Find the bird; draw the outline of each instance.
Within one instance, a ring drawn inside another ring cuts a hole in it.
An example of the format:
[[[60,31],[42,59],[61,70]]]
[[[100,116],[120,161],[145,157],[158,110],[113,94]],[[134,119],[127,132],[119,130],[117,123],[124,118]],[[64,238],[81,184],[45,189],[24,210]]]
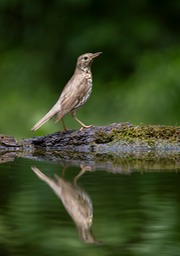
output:
[[[46,115],[39,120],[30,130],[35,131],[41,127],[45,123],[56,115],[55,123],[61,119],[64,130],[67,130],[63,120],[63,116],[70,112],[73,118],[81,125],[81,129],[91,127],[91,125],[86,125],[76,117],[76,113],[77,109],[84,105],[87,101],[92,91],[92,77],[91,66],[94,59],[99,56],[103,52],[98,52],[94,53],[86,53],[78,57],[75,70],[73,75],[64,88],[59,98],[55,104]]]
[[[79,236],[82,241],[86,243],[93,244],[100,244],[100,241],[96,240],[92,232],[93,216],[93,206],[92,201],[88,194],[84,190],[78,186],[77,181],[80,177],[82,175],[87,171],[92,171],[92,168],[89,166],[82,166],[81,164],[80,168],[81,168],[80,172],[74,179],[73,183],[68,182],[64,179],[55,174],[55,179],[50,178],[40,171],[37,167],[33,166],[31,168],[34,173],[43,181],[49,185],[57,196],[59,197],[63,204],[67,212],[71,217],[75,224],[78,230]]]

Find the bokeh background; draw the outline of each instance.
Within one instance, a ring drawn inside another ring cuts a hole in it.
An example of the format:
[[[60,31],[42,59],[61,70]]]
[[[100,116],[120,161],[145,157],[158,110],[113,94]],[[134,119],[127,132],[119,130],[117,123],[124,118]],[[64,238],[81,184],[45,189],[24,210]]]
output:
[[[0,106],[1,112],[0,133],[13,135],[18,138],[43,134],[53,132],[61,129],[61,123],[55,124],[50,121],[34,134],[29,129],[51,108],[58,98],[64,86],[73,73],[77,57],[86,52],[102,51],[103,55],[96,59],[93,65],[94,85],[93,92],[87,104],[79,110],[77,116],[87,124],[104,125],[114,122],[131,122],[135,124],[156,124],[179,125],[180,107],[180,35],[179,31],[180,19],[180,0],[165,0],[161,1],[151,0],[126,1],[90,0],[40,0],[36,1],[28,0],[0,0]],[[69,128],[78,128],[79,126],[68,114],[64,119]]]

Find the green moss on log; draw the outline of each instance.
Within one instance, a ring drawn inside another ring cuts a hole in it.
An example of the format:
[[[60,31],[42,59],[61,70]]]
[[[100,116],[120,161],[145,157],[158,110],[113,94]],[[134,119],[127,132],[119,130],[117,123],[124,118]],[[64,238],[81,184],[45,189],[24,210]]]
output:
[[[98,144],[108,144],[112,146],[112,145],[121,143],[121,145],[137,146],[156,147],[164,147],[179,146],[180,144],[180,127],[172,126],[149,125],[142,125],[136,126],[128,124],[124,124],[117,129],[112,129],[110,133],[107,133],[103,131],[97,131],[95,135],[95,143]]]

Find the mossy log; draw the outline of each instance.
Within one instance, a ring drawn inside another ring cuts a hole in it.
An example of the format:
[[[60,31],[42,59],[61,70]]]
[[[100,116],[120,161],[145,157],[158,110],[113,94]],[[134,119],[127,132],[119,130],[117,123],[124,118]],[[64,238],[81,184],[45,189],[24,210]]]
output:
[[[93,167],[110,169],[114,171],[119,170],[129,170],[129,168],[138,169],[143,169],[145,165],[147,169],[158,169],[162,168],[167,169],[174,169],[178,170],[180,167],[180,127],[178,126],[141,125],[136,126],[129,123],[116,123],[106,126],[102,126],[92,127],[81,130],[70,130],[47,135],[24,139],[19,141],[17,141],[11,136],[0,135],[0,163],[11,161],[17,157],[29,158],[37,160],[48,160],[58,162],[67,165],[73,165],[77,166],[81,164],[89,165]]]
[[[69,130],[55,133],[43,136],[39,136],[16,141],[12,136],[0,135],[0,150],[42,150],[49,151],[53,150],[84,153],[96,152],[97,153],[106,153],[129,152],[149,150],[159,150],[163,151],[165,150],[180,151],[180,127],[178,126],[143,125],[133,125],[129,123],[116,123],[106,126],[98,126],[87,128],[80,130]]]

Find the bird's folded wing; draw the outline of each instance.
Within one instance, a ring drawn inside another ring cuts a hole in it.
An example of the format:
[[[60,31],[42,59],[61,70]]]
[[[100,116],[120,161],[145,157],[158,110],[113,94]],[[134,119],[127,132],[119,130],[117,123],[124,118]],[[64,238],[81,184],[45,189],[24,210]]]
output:
[[[88,90],[89,88],[87,83],[88,83],[87,79],[84,76],[78,75],[74,76],[73,76],[65,87],[59,99],[60,108],[61,110],[58,116],[56,121],[60,119],[66,114],[73,110],[79,103],[81,101]]]

